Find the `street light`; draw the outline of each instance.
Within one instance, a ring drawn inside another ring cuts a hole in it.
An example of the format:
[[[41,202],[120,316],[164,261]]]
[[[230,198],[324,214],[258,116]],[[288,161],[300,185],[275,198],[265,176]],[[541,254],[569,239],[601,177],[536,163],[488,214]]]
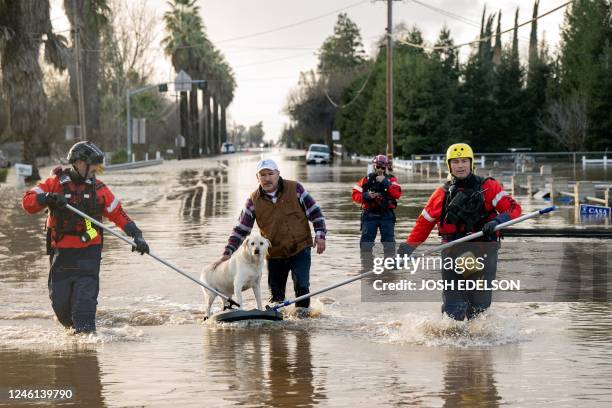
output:
[[[145,86],[140,88],[130,89],[126,91],[127,119],[127,149],[128,161],[131,161],[132,153],[131,108],[131,101],[130,103],[131,96],[141,93],[154,88],[158,88],[158,92],[167,92],[169,83],[160,83],[158,84]],[[206,89],[206,80],[188,80],[189,84],[197,84],[199,89]],[[175,88],[179,85],[185,84],[186,82],[183,81],[179,82],[174,82]]]

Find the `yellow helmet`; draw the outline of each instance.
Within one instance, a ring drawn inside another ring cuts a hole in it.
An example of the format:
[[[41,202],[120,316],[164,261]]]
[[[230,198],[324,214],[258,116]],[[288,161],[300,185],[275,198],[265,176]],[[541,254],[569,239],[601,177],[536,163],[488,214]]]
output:
[[[472,148],[468,144],[464,143],[457,143],[452,145],[448,148],[446,156],[446,160],[447,166],[449,173],[451,172],[450,165],[450,160],[457,158],[469,158],[471,161],[471,169],[474,173],[474,156]]]

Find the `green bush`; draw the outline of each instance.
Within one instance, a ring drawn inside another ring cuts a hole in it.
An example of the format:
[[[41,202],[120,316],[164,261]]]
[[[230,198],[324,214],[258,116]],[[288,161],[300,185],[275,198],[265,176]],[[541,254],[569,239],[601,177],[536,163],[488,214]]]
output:
[[[111,163],[109,164],[117,164],[126,163],[128,160],[128,156],[126,151],[124,150],[120,150],[116,152],[111,156]]]
[[[0,169],[0,183],[6,182],[7,177],[8,173],[8,169]]]

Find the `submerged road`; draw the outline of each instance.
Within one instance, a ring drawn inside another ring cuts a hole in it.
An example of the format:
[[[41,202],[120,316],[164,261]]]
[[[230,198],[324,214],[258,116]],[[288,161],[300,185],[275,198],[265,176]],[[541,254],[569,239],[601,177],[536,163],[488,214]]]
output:
[[[609,241],[527,237],[508,237],[501,246],[498,279],[523,279],[536,289],[523,291],[519,297],[496,302],[488,314],[469,323],[457,323],[441,318],[439,292],[423,298],[404,293],[371,294],[374,280],[353,283],[314,298],[312,319],[298,319],[289,311],[285,322],[218,324],[202,322],[203,300],[200,287],[150,258],[134,255],[126,244],[110,235],[105,237],[96,337],[71,337],[54,322],[47,291],[48,260],[44,255],[43,216],[27,216],[18,205],[23,191],[11,183],[0,188],[0,389],[66,386],[75,392],[73,401],[88,406],[280,406],[284,405],[387,406],[401,405],[465,407],[530,406],[573,407],[578,403],[591,407],[612,405],[612,307],[608,297],[612,283]],[[324,211],[329,233],[326,253],[312,256],[311,283],[312,290],[339,282],[359,272],[359,209],[350,200],[351,187],[365,172],[363,164],[349,162],[306,166],[299,151],[271,150],[165,163],[159,166],[109,172],[100,177],[121,200],[126,212],[135,219],[155,253],[194,275],[220,255],[248,194],[256,188],[255,163],[264,156],[278,160],[282,176],[302,182]],[[397,175],[404,191],[397,213],[396,239],[403,241],[437,182],[399,171]],[[573,225],[573,207],[563,207],[556,215],[523,222],[520,228],[565,227]],[[518,196],[526,213],[548,204]],[[251,292],[245,296],[247,307],[255,305]],[[291,281],[286,294],[293,297]],[[432,232],[431,245],[439,241]]]

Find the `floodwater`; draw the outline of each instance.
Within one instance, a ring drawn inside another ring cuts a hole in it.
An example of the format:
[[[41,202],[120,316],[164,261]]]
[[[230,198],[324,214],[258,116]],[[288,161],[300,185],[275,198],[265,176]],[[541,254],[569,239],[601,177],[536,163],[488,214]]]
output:
[[[289,307],[284,322],[204,323],[202,291],[197,285],[149,257],[134,255],[126,244],[106,234],[96,336],[73,336],[55,324],[46,288],[48,260],[44,255],[43,216],[26,216],[19,204],[23,190],[12,184],[0,186],[0,380],[0,405],[20,407],[29,403],[6,399],[8,389],[71,389],[73,398],[65,401],[39,401],[40,406],[71,404],[89,407],[177,406],[335,406],[514,407],[608,407],[612,405],[612,309],[610,301],[536,302],[495,303],[487,314],[470,322],[455,323],[440,317],[440,302],[362,302],[360,284],[355,282],[314,298],[312,319],[297,318]],[[155,253],[196,276],[220,254],[249,192],[256,188],[254,165],[263,155],[277,159],[284,177],[301,181],[320,204],[326,216],[329,230],[326,253],[312,256],[311,286],[313,290],[347,279],[359,271],[360,262],[356,252],[359,236],[359,210],[350,200],[351,187],[362,175],[365,166],[354,163],[306,166],[296,152],[276,151],[239,153],[221,158],[167,162],[160,166],[127,171],[109,172],[101,177],[120,199],[129,215],[135,219]],[[499,275],[510,274],[511,265],[519,264],[532,275],[546,259],[563,260],[565,239],[516,238],[505,238],[504,247],[534,248],[533,253],[501,249]],[[399,171],[398,176],[405,195],[398,210],[397,239],[404,239],[437,182]],[[575,224],[573,208],[568,206],[549,216],[527,221],[521,227],[561,227]],[[577,248],[603,247],[604,254],[611,249],[609,241],[585,240],[571,248]],[[548,204],[518,196],[526,213]],[[246,294],[246,307],[254,307],[253,295]],[[607,180],[607,173],[593,176],[596,180]],[[608,284],[611,269],[604,263]]]

